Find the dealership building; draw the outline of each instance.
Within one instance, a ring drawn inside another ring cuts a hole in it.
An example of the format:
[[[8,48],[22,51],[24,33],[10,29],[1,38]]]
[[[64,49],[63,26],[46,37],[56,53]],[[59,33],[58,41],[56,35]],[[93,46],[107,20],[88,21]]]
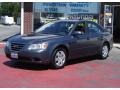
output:
[[[86,20],[90,20],[95,22],[101,25],[105,28],[112,33],[115,39],[116,40],[120,38],[120,4],[118,1],[117,3],[113,2],[24,2],[26,3],[21,3],[21,34],[27,34],[35,30],[35,26],[42,22],[47,22],[51,20],[66,19],[71,19]]]

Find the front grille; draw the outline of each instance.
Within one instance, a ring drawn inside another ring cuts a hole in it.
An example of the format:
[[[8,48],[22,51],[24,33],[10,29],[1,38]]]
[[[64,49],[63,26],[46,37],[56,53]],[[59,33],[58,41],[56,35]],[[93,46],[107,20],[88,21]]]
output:
[[[19,51],[23,48],[25,44],[17,43],[11,43],[11,50],[15,51]]]

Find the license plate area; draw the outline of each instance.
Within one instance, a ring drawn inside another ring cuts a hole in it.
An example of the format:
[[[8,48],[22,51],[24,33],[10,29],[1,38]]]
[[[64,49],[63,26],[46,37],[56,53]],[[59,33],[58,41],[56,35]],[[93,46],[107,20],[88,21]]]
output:
[[[18,59],[18,53],[16,52],[11,52],[11,58]]]

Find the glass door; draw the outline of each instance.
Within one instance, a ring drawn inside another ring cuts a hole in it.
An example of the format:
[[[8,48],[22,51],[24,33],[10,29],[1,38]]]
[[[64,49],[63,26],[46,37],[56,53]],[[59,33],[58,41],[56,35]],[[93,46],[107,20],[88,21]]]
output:
[[[110,5],[104,5],[104,28],[108,30],[112,35],[113,33],[113,7]]]

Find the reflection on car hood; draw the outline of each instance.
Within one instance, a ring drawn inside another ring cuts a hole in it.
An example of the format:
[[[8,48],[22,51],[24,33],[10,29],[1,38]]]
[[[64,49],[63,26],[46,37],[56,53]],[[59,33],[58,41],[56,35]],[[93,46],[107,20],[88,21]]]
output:
[[[42,35],[38,36],[37,35],[33,36],[22,36],[21,38],[25,40],[29,40],[40,39],[44,39],[53,38],[57,36],[55,35]]]
[[[48,34],[42,34],[40,35],[22,35],[24,36],[19,35],[14,37],[10,39],[10,41],[15,42],[25,43],[32,42],[39,42],[42,41],[40,42],[45,41],[52,39],[58,38],[62,36],[58,35],[54,35]]]

